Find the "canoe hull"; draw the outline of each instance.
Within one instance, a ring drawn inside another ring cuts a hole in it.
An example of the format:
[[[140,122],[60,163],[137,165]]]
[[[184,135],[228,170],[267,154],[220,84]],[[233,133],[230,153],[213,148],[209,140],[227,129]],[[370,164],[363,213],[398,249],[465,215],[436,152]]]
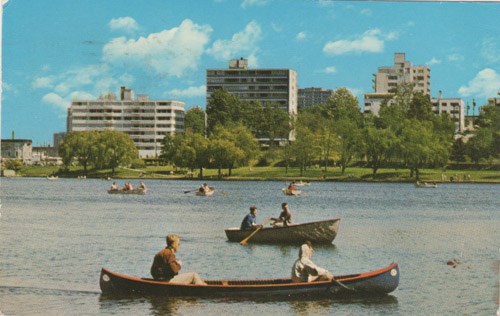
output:
[[[133,190],[108,190],[108,194],[128,194],[143,195],[148,191],[144,189],[135,189]]]
[[[105,268],[101,269],[100,282],[100,287],[103,295],[115,296],[130,295],[157,295],[165,297],[176,297],[180,296],[191,297],[267,297],[271,296],[290,297],[305,297],[309,296],[318,297],[367,296],[376,296],[385,295],[395,290],[399,283],[399,267],[394,263],[382,269],[358,274],[336,276],[335,281],[327,281],[292,283],[290,279],[244,280],[206,280],[207,285],[186,285],[155,281],[151,279],[134,277],[116,273]]]
[[[292,196],[297,196],[301,194],[302,193],[301,190],[295,189],[296,190],[291,190],[287,188],[283,188],[282,191],[285,194],[283,195]]]
[[[259,243],[288,243],[295,244],[304,242],[308,240],[314,243],[332,243],[338,232],[340,223],[340,219],[331,219],[327,220],[300,224],[290,224],[289,226],[271,227],[264,227],[251,238],[248,242]],[[241,230],[238,228],[227,228],[225,231],[228,240],[234,242],[239,242],[249,236],[254,230]]]

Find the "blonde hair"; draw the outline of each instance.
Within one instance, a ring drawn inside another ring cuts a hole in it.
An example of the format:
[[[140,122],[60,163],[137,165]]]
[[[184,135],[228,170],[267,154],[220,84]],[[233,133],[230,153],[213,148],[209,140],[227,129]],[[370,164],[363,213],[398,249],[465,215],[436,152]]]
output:
[[[167,247],[168,246],[172,246],[174,243],[179,241],[180,239],[178,235],[174,234],[170,234],[166,236]]]

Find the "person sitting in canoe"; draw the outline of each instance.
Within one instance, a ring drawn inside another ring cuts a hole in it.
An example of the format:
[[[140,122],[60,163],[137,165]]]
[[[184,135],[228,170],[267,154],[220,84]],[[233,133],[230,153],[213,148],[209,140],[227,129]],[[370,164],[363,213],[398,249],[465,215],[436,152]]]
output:
[[[295,181],[293,181],[289,184],[288,189],[289,191],[293,191],[296,190]]]
[[[250,213],[246,215],[242,221],[240,226],[240,230],[244,230],[255,229],[259,227],[260,225],[257,224],[256,219],[257,210],[256,206],[251,206],[250,209]]]
[[[169,234],[166,238],[167,247],[156,254],[151,267],[151,274],[155,280],[162,281],[167,281],[172,283],[187,284],[193,284],[206,285],[202,278],[195,272],[179,274],[182,265],[181,261],[176,259],[175,253],[179,249],[180,239],[178,235],[174,234]]]
[[[145,183],[142,181],[140,181],[140,183],[138,187],[138,189],[142,190],[146,190],[147,189]]]
[[[122,191],[132,191],[133,189],[133,187],[130,181],[128,183],[127,181],[122,189]]]
[[[204,193],[210,191],[210,189],[207,185],[206,183],[203,183],[198,190],[199,192]]]
[[[294,264],[292,268],[292,272],[291,277],[293,282],[303,282],[324,281],[333,279],[333,275],[328,271],[314,264],[311,259],[313,250],[312,245],[310,241],[306,241],[301,247],[299,251],[299,257]]]
[[[280,225],[287,226],[292,223],[291,217],[292,219],[292,215],[288,207],[288,203],[285,202],[281,204],[282,210],[278,218],[271,218],[272,222],[273,220],[272,226],[282,226]]]
[[[116,182],[112,182],[114,183],[112,184],[110,190],[113,191],[117,191],[118,190]]]

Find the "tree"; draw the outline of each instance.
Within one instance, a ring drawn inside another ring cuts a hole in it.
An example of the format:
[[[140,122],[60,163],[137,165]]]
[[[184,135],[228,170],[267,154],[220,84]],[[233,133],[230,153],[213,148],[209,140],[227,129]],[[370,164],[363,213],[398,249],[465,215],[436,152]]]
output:
[[[112,169],[112,174],[114,174],[117,167],[122,166],[129,165],[134,159],[138,158],[138,151],[134,143],[128,134],[122,132],[111,130],[107,130],[98,132],[96,139],[103,156],[99,155],[100,159],[103,161],[105,166]],[[98,146],[94,146],[95,149]]]
[[[63,162],[66,167],[70,167],[73,158],[77,159],[78,163],[82,166],[85,172],[92,161],[95,150],[93,147],[97,144],[96,139],[97,138],[96,131],[81,131],[77,132],[70,132],[66,134],[62,142],[59,147],[59,154],[62,158]]]
[[[339,163],[341,170],[342,176],[345,172],[345,170],[352,159],[355,155],[361,153],[363,144],[362,141],[362,129],[357,126],[356,123],[346,118],[341,118],[335,122],[335,134],[337,135],[338,143]]]
[[[291,131],[291,120],[290,116],[288,112],[278,107],[268,105],[264,107],[260,107],[256,112],[260,114],[255,121],[258,122],[258,131],[255,135],[260,138],[265,138],[269,139],[270,146],[274,146],[276,139],[288,139]]]
[[[467,151],[466,149],[466,145],[463,140],[463,138],[457,138],[453,143],[451,151],[451,157],[450,155],[451,160],[458,162],[465,162],[466,160],[466,155]]]
[[[318,153],[318,148],[315,144],[316,139],[313,133],[305,125],[299,124],[296,129],[297,131],[297,136],[295,141],[291,145],[290,152],[291,150],[291,156],[295,159],[298,164],[300,168],[300,175],[302,176],[305,169],[310,165],[312,160]]]
[[[186,130],[191,129],[193,132],[205,135],[205,111],[204,111],[199,107],[192,107],[186,112],[184,129]]]
[[[228,168],[228,174],[232,175],[232,168],[248,165],[250,161],[256,157],[259,147],[257,142],[247,127],[241,124],[232,125],[226,128],[219,126],[213,132],[210,143],[210,150],[212,161],[218,168],[220,178],[222,175],[222,168]]]
[[[494,141],[493,133],[490,128],[486,128],[482,127],[484,128],[479,128],[475,131],[474,136],[469,139],[466,145],[466,150],[467,154],[473,162],[477,165],[483,159],[487,159],[494,154],[495,151],[494,146],[495,142]]]
[[[209,160],[209,142],[203,135],[187,130],[184,135],[181,139],[180,143],[175,151],[174,159],[173,160],[176,165],[181,167],[185,167],[189,168],[193,172],[195,168],[199,170],[199,178],[202,179],[203,177],[203,168],[208,166]]]
[[[226,126],[230,123],[238,122],[241,118],[240,114],[241,102],[237,97],[232,95],[226,91],[222,89],[217,90],[213,91],[207,105],[206,114],[207,112],[207,134],[210,135],[215,129],[217,125]]]
[[[373,172],[374,176],[381,165],[381,164],[389,159],[394,151],[394,149],[397,145],[398,141],[394,131],[388,128],[380,129],[371,126],[364,129],[364,138],[365,144],[364,146],[367,158]]]

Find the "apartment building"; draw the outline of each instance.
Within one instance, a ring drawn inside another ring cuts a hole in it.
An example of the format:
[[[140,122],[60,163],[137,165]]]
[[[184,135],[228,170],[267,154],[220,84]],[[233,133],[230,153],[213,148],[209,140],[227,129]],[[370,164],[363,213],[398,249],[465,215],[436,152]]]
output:
[[[330,89],[327,89],[311,87],[312,88],[298,88],[298,109],[314,106],[314,105],[326,103],[329,98],[334,94],[334,90]]]
[[[374,93],[368,93],[364,95],[364,112],[377,115],[380,109],[380,106],[385,99],[393,93],[394,93],[399,85],[403,83],[409,83],[414,85],[414,91],[423,93],[425,95],[430,95],[430,67],[414,65],[409,61],[406,60],[405,53],[394,53],[394,65],[379,67],[377,73],[373,75],[373,85]]]
[[[432,111],[436,114],[448,114],[455,123],[455,134],[464,132],[465,126],[465,108],[463,100],[459,98],[442,98],[442,91],[439,91],[438,98],[431,98],[431,102],[433,106]]]
[[[185,103],[177,100],[150,100],[148,96],[140,94],[134,99],[134,90],[121,87],[119,100],[112,92],[102,96],[97,100],[77,100],[72,102],[67,115],[67,131],[105,130],[109,129],[124,132],[130,135],[138,150],[141,158],[158,157],[161,151],[161,142],[167,133],[184,132]]]
[[[297,114],[298,95],[297,76],[296,71],[289,69],[248,69],[248,60],[242,58],[229,61],[229,68],[225,69],[206,69],[206,99],[208,104],[212,93],[218,89],[223,89],[243,101],[255,101],[261,103],[263,106],[269,104],[283,109],[287,111],[291,114]]]

